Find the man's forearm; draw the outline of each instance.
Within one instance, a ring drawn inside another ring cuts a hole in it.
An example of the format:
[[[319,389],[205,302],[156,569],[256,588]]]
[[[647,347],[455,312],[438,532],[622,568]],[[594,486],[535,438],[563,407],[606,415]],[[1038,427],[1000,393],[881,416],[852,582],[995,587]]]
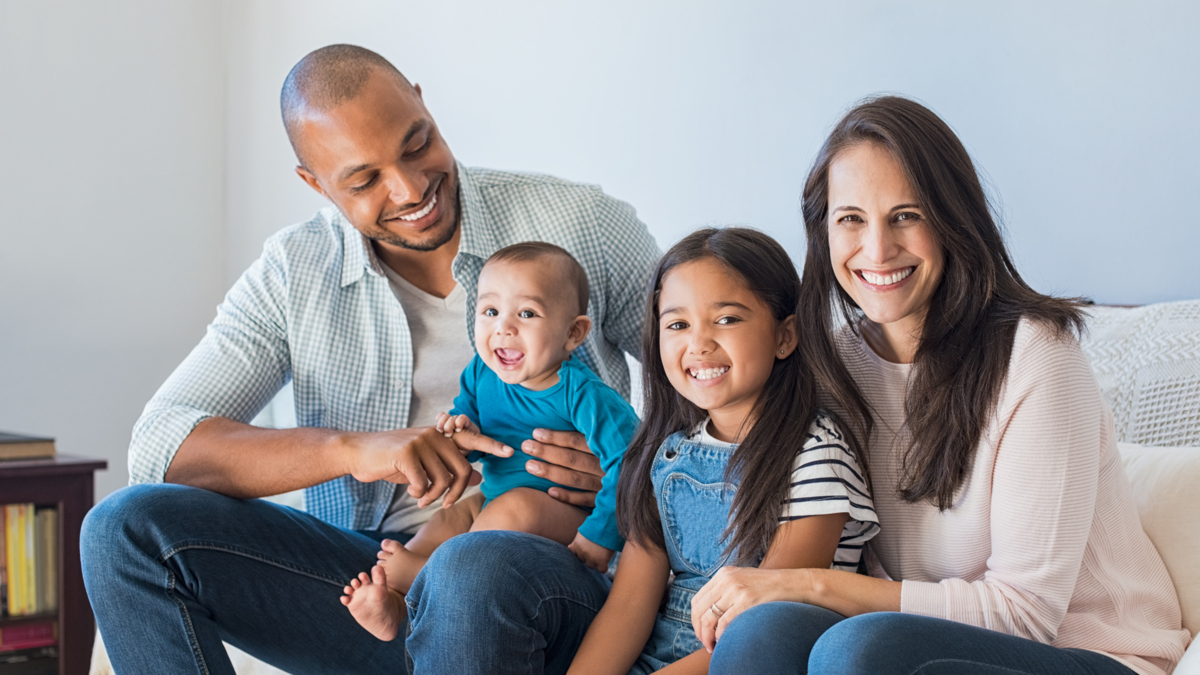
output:
[[[311,428],[283,429],[265,429],[219,417],[203,420],[184,440],[167,469],[165,481],[202,488],[237,498],[262,497],[312,486],[351,473],[353,467],[352,454],[346,442],[347,433],[334,430]]]

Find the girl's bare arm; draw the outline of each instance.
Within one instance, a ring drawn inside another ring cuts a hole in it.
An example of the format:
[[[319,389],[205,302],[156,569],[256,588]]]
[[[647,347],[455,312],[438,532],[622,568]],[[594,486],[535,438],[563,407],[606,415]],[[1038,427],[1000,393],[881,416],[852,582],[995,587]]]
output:
[[[633,542],[627,542],[622,553],[611,590],[603,607],[590,626],[569,670],[567,675],[599,675],[603,674],[624,675],[634,663],[651,635],[659,606],[667,585],[670,569],[667,553],[655,547],[643,548]]]

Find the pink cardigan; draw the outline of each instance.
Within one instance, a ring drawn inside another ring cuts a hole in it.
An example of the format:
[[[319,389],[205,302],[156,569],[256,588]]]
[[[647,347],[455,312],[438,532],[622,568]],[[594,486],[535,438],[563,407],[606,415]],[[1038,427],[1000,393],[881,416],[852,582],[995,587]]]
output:
[[[1007,379],[954,507],[943,512],[928,503],[907,504],[898,495],[901,453],[906,443],[904,404],[910,365],[886,363],[847,328],[837,336],[842,358],[875,412],[877,426],[870,441],[869,462],[881,532],[869,545],[875,575],[902,580],[901,611],[961,622],[1066,648],[1082,648],[1108,654],[1142,675],[1169,673],[1182,656],[1191,636],[1182,626],[1178,599],[1163,563],[1141,526],[1117,450],[1112,417],[1076,340],[1058,338],[1046,327],[1023,320],[1017,329]]]

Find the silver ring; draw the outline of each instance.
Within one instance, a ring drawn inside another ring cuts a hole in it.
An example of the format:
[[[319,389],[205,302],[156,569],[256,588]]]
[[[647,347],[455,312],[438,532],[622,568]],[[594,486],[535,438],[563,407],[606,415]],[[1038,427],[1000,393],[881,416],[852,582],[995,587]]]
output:
[[[725,612],[717,607],[715,603],[710,606],[709,611],[713,613],[716,617],[720,618]]]

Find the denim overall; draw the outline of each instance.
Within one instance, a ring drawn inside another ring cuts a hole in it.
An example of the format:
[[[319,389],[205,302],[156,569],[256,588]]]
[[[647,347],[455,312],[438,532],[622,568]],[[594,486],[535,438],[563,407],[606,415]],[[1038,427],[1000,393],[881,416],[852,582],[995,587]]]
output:
[[[735,448],[709,445],[687,439],[687,433],[679,432],[667,438],[658,449],[652,467],[651,478],[658,505],[667,552],[674,578],[668,591],[665,605],[658,614],[651,637],[630,672],[639,675],[656,671],[702,648],[691,624],[691,599],[729,559],[722,536],[727,525],[730,509],[738,483],[725,483],[725,470]]]

